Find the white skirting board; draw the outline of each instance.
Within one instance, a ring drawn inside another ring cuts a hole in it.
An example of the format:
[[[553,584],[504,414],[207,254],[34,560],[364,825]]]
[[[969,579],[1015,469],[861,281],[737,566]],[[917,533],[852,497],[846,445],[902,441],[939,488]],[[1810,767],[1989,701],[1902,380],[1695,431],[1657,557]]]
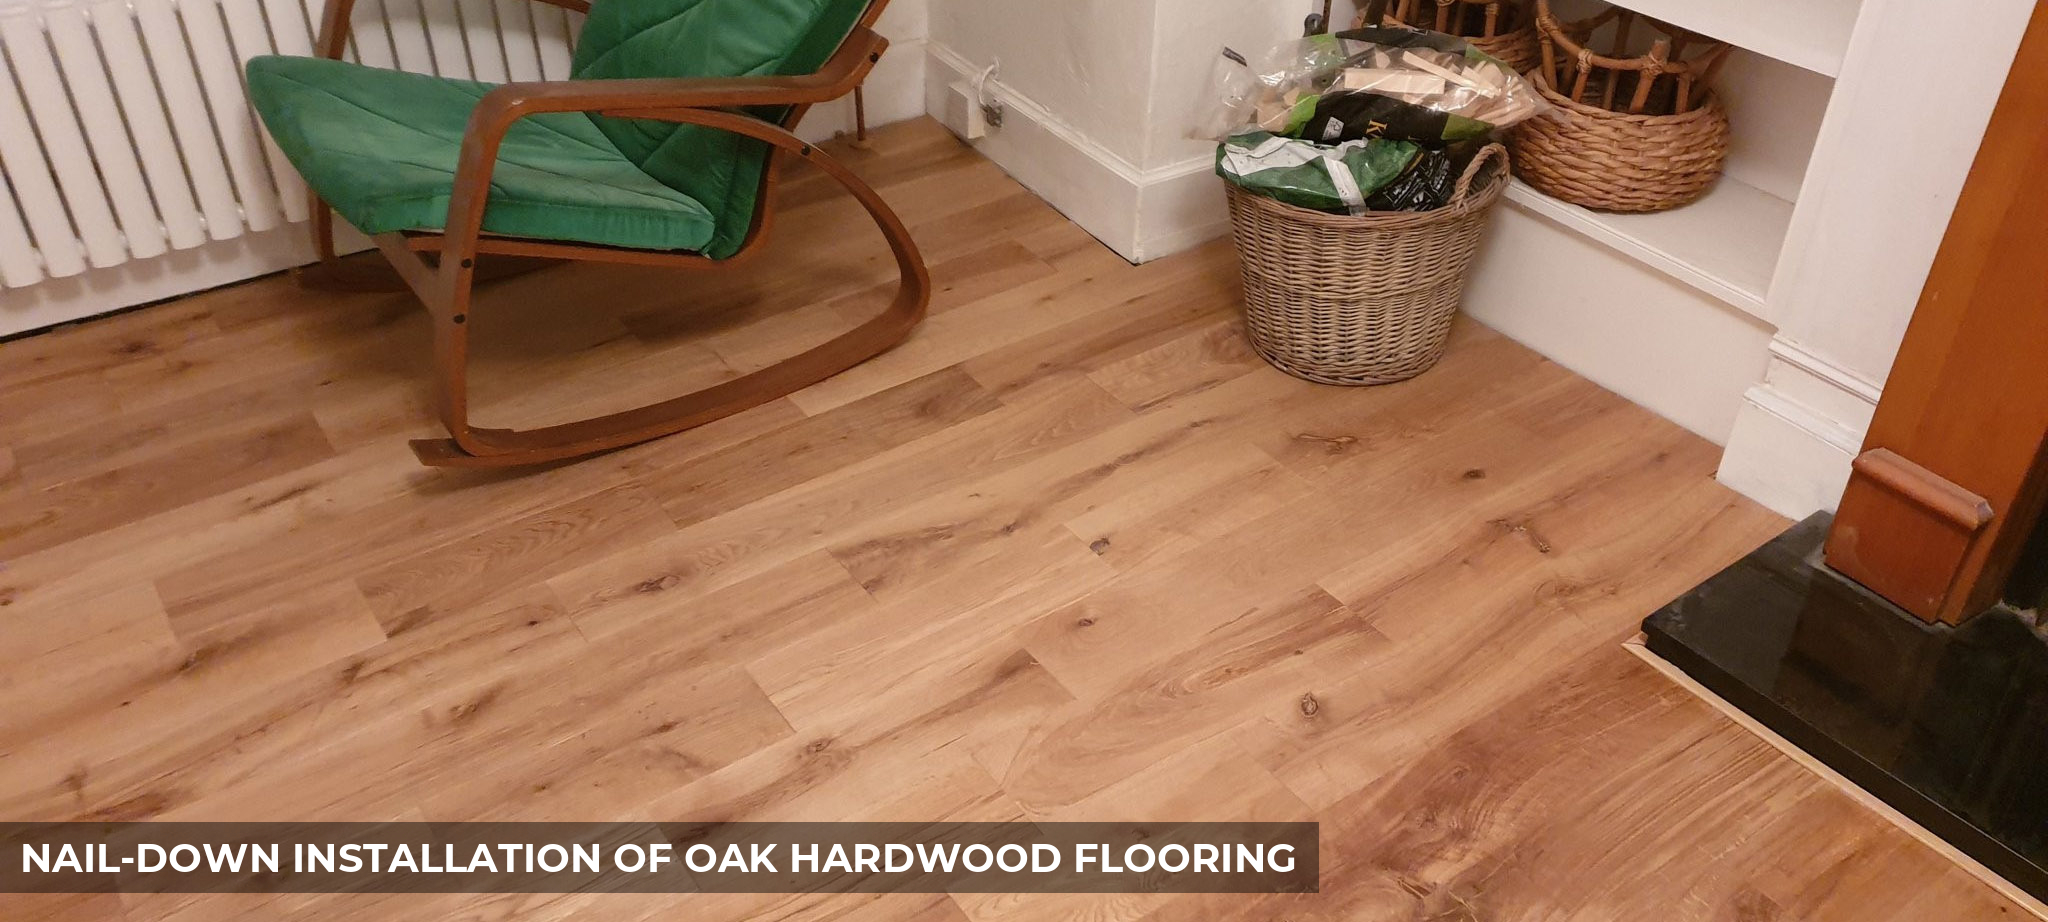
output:
[[[136,260],[68,277],[48,280],[33,286],[0,292],[0,337],[48,328],[110,312],[218,287],[310,263],[315,259],[307,224],[289,224],[267,231],[219,241],[149,259]],[[370,248],[369,241],[342,224],[337,229],[337,248],[346,254]]]
[[[1516,204],[1501,205],[1470,278],[1463,307],[1468,314],[1606,388],[1665,417],[1718,444],[1727,444],[1748,388],[1763,377],[1773,329],[1756,318]]]
[[[977,150],[1106,245],[1132,262],[1143,262],[1183,250],[1229,232],[1221,183],[1207,157],[1145,170],[1081,134],[1038,103],[993,79],[987,88],[990,97],[1005,105],[1004,124],[973,144]],[[932,41],[925,76],[925,102],[928,112],[943,113],[949,88],[955,81],[975,79],[981,70],[951,49]]]
[[[1880,386],[1774,333],[1771,325],[1558,224],[1536,211],[1512,202],[1501,207],[1473,275],[1464,303],[1466,312],[1593,381],[1726,448],[1717,479],[1772,510],[1795,520],[1836,505],[1880,395]]]
[[[1833,509],[1846,485],[1855,450],[1845,450],[1822,433],[1841,428],[1837,423],[1807,412],[1760,385],[1744,399],[1716,479],[1781,515],[1796,519],[1818,510]]]
[[[1820,509],[1834,509],[1848,480],[1851,462],[1858,452],[1881,394],[1880,386],[1781,337],[1770,344],[1771,360],[1763,381],[1747,391],[1718,476],[1722,482],[1788,518],[1800,519]]]

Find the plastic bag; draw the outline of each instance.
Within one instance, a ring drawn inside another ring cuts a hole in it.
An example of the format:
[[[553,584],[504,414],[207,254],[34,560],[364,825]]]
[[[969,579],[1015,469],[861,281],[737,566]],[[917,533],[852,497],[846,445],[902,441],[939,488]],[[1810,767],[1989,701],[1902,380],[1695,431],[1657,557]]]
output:
[[[1250,113],[1260,94],[1261,84],[1244,55],[1226,46],[1214,63],[1207,88],[1199,100],[1188,138],[1200,140],[1221,141],[1253,124]]]
[[[1290,127],[1297,127],[1312,110],[1306,108],[1291,122],[1287,110],[1303,97],[1317,95],[1332,84],[1347,58],[1346,44],[1329,34],[1320,34],[1274,46],[1262,56],[1248,57],[1226,46],[1215,63],[1210,84],[1190,137],[1217,141],[1254,128],[1287,135]]]
[[[1228,51],[1212,77],[1208,112],[1196,127],[1199,135],[1218,139],[1251,128],[1329,143],[1368,138],[1437,142],[1484,137],[1548,110],[1548,105],[1528,80],[1458,37],[1395,26],[1308,37],[1278,46],[1256,61]]]
[[[1449,141],[1481,138],[1549,110],[1549,105],[1526,79],[1458,37],[1428,31],[1384,26],[1341,33],[1338,40],[1364,46],[1361,51],[1348,57],[1335,84],[1319,96],[1314,113],[1299,131],[1303,137],[1329,142],[1364,137],[1389,137]]]
[[[1415,161],[1401,176],[1381,188],[1367,199],[1366,206],[1373,211],[1427,211],[1446,206],[1454,194],[1458,179],[1479,152],[1480,144],[1466,142],[1440,147],[1425,147]]]
[[[1415,143],[1380,139],[1358,140],[1336,145],[1322,145],[1258,130],[1232,136],[1218,146],[1216,171],[1228,181],[1247,190],[1300,207],[1335,213],[1362,214],[1374,209],[1369,201],[1385,187],[1408,174],[1423,155],[1423,149]]]

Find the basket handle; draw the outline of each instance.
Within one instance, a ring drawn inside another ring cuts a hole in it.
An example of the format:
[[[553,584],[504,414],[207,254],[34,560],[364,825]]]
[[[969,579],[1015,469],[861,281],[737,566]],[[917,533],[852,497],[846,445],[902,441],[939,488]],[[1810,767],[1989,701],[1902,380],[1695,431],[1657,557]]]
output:
[[[1500,168],[1507,168],[1507,152],[1505,147],[1498,143],[1491,143],[1482,149],[1468,164],[1456,183],[1452,197],[1452,202],[1460,202],[1466,199],[1471,187],[1485,165],[1490,161],[1497,161]]]

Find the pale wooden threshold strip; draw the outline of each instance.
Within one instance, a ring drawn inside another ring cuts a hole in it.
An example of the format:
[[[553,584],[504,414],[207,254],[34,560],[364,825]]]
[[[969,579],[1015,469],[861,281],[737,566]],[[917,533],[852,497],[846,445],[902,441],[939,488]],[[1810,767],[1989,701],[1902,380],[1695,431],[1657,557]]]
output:
[[[2048,922],[2048,906],[1902,813],[1728,702],[1680,669],[1647,649],[1644,635],[1639,633],[1623,644],[1624,648],[1662,674],[1776,749],[1909,835],[1926,845],[2043,922]]]

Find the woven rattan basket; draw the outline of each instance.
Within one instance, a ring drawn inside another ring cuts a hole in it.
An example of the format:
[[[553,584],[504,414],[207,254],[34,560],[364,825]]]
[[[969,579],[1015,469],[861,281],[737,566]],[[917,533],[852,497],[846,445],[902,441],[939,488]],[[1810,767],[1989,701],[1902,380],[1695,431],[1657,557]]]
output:
[[[1673,37],[1658,39],[1648,54],[1632,58],[1612,58],[1592,53],[1585,44],[1601,25],[1614,20],[1616,42],[1625,46],[1636,14],[1613,8],[1592,20],[1561,25],[1551,16],[1547,0],[1537,0],[1537,19],[1543,61],[1529,73],[1541,94],[1557,109],[1554,114],[1522,122],[1510,135],[1516,175],[1546,195],[1589,208],[1617,212],[1655,212],[1682,206],[1701,198],[1719,178],[1729,145],[1729,121],[1724,107],[1708,86],[1728,47],[1653,22]],[[1686,58],[1688,44],[1706,51]]]
[[[1507,65],[1516,72],[1526,72],[1540,64],[1540,46],[1534,18],[1525,0],[1391,0],[1382,21],[1389,25],[1403,25],[1461,36],[1473,47]],[[1361,11],[1353,28],[1364,28],[1368,14]]]
[[[1390,212],[1359,216],[1335,215],[1299,208],[1227,185],[1233,230],[1242,265],[1248,337],[1256,351],[1272,365],[1297,377],[1325,384],[1372,385],[1407,380],[1427,370],[1442,356],[1481,234],[1508,181],[1507,151],[1490,144],[1467,167],[1448,206],[1427,212]]]
[[[1719,178],[1729,142],[1729,121],[1717,98],[1709,94],[1702,105],[1682,114],[1655,116],[1612,112],[1569,100],[1552,89],[1539,71],[1534,75],[1537,88],[1557,110],[1556,115],[1533,118],[1516,127],[1511,135],[1516,175],[1536,189],[1555,198],[1596,210],[1637,213],[1662,211],[1688,204],[1703,196]]]

